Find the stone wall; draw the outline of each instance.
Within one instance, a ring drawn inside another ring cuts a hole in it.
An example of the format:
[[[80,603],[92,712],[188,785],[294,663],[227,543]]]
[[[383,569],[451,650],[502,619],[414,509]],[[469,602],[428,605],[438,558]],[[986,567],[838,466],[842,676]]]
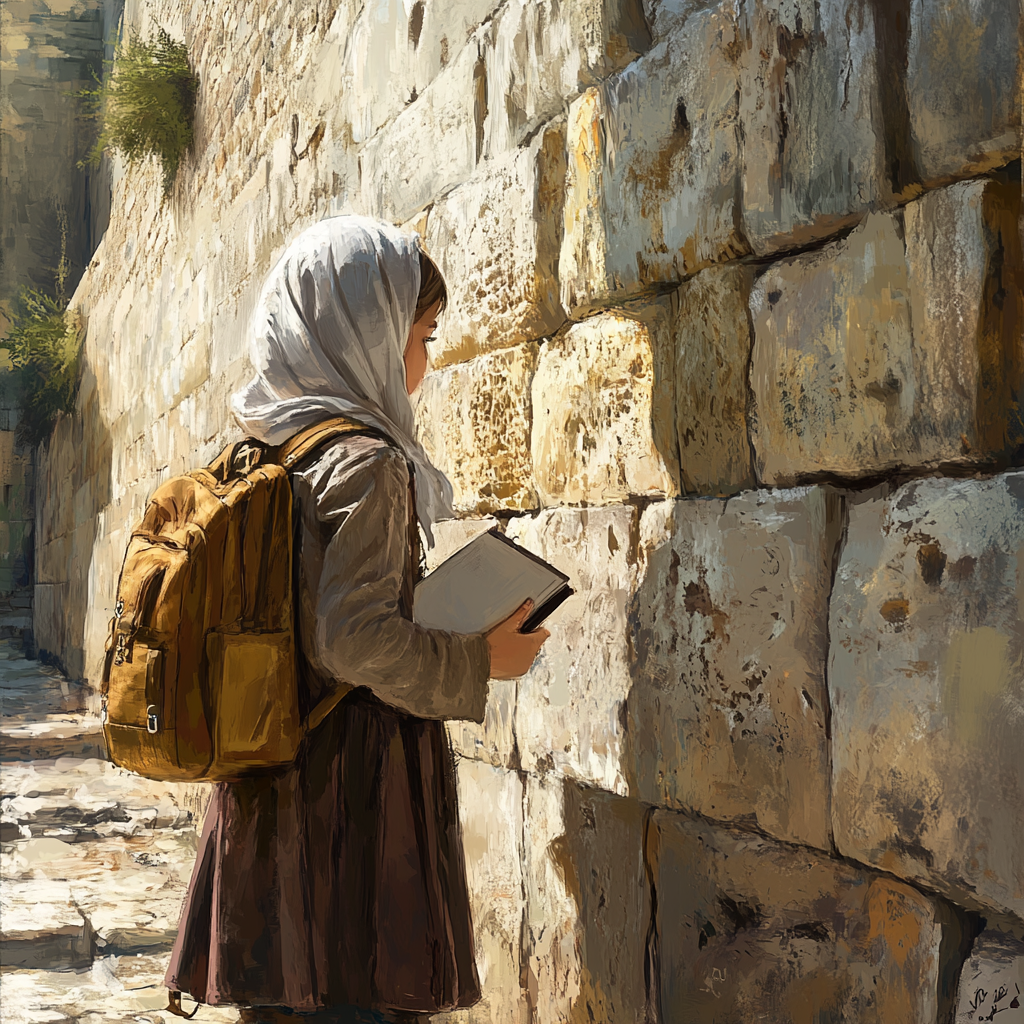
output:
[[[1024,759],[1021,755],[1024,612],[1024,261],[1021,243],[1021,13],[1007,0],[644,0],[240,3],[160,0],[126,6],[129,25],[161,24],[187,41],[201,80],[197,148],[163,204],[157,168],[114,168],[111,224],[75,296],[88,324],[79,415],[61,424],[42,457],[36,622],[39,642],[95,684],[127,531],[159,481],[205,460],[233,435],[227,396],[247,377],[246,324],[264,273],[301,227],[336,212],[364,212],[419,229],[453,289],[417,411],[424,443],[453,480],[460,519],[443,528],[435,561],[492,523],[570,573],[577,593],[551,619],[552,637],[528,676],[493,685],[484,725],[452,724],[484,1000],[458,1022],[922,1022],[1024,1019],[1018,998],[991,980],[1019,977],[1024,921]]]
[[[8,0],[0,11],[0,165],[4,182],[0,194],[0,510],[0,636],[21,636],[32,648],[32,612],[34,585],[34,451],[16,437],[20,398],[3,343],[13,305],[23,287],[30,287],[56,297],[61,274],[66,294],[74,289],[105,227],[109,213],[108,167],[78,167],[92,145],[93,127],[79,115],[85,111],[76,93],[95,84],[93,76],[102,73],[105,44],[116,24],[122,4],[117,0]]]
[[[34,480],[33,453],[18,443],[15,430],[19,414],[17,396],[13,393],[11,368],[8,359],[8,367],[0,366],[0,637],[15,637],[32,644],[33,563],[34,559]]]
[[[95,169],[80,170],[77,165],[91,149],[92,133],[81,117],[84,110],[77,97],[78,91],[94,85],[93,75],[103,73],[104,43],[116,26],[118,0],[7,0],[0,15],[2,42],[0,46],[0,146],[4,184],[0,202],[0,300],[7,302],[26,284],[52,294],[63,237],[68,265],[69,292],[78,280],[105,226],[106,212],[92,181],[105,172]]]

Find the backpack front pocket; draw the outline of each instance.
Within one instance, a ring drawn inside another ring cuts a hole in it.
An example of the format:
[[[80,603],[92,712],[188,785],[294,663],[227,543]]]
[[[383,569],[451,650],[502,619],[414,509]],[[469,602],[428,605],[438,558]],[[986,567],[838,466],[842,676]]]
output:
[[[113,724],[146,729],[150,734],[159,731],[164,710],[164,652],[137,641],[132,646],[129,660],[123,658],[111,666],[106,707],[107,720]]]

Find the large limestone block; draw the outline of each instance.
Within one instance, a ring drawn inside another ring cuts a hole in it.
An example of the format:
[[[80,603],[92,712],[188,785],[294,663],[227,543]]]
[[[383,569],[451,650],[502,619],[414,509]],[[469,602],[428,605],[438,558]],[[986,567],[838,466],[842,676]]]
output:
[[[643,857],[644,820],[642,807],[634,801],[588,789],[554,775],[539,778],[526,776],[526,811],[524,837],[526,924],[524,931],[524,968],[537,1024],[571,1021],[640,1024],[645,1020],[644,945],[650,918],[650,895]]]
[[[488,96],[496,98],[490,104],[486,144],[488,155],[494,156],[522,144],[536,128],[563,110],[566,99],[574,98],[582,89],[622,69],[651,47],[652,39],[641,0],[589,0],[568,4],[544,0],[511,0],[495,16],[488,66]]]
[[[952,913],[942,903],[890,878],[858,871],[816,853],[776,844],[757,836],[716,828],[666,812],[656,812],[649,833],[648,855],[657,896],[655,951],[660,1019],[679,1024],[742,1024],[754,1020],[775,1024],[806,1024],[825,1020],[850,1024],[920,1024],[947,1019],[953,1007],[942,978],[959,966],[955,953],[962,934]]]
[[[750,375],[756,410],[751,429],[759,480],[781,486],[807,473],[830,471],[853,475],[876,472],[909,460],[913,441],[907,438],[915,409],[911,326],[905,249],[892,216],[871,214],[848,238],[817,252],[775,264],[755,283],[750,302],[756,333]]]
[[[780,5],[776,0],[754,0],[744,5],[740,115],[743,140],[743,228],[753,250],[760,255],[827,237],[886,194],[875,28],[871,5],[863,0],[798,0]]]
[[[829,687],[832,703],[833,821],[837,846],[842,854],[949,893],[958,902],[1005,909],[1024,917],[1024,768],[1019,723],[1024,694],[1020,647],[1024,623],[1024,474],[1012,473],[985,480],[930,479],[908,484],[888,497],[853,505],[831,602]]]
[[[36,482],[37,493],[36,512],[37,544],[43,545],[64,535],[73,525],[72,489],[64,485],[73,472],[76,461],[76,448],[72,432],[72,421],[70,417],[62,417],[58,422],[45,449],[40,451]]]
[[[532,389],[533,420],[531,438],[533,464],[540,501],[545,504],[599,505],[621,502],[631,495],[662,496],[679,493],[679,468],[674,424],[671,319],[668,303],[636,304],[589,318],[542,346]]]
[[[484,514],[502,509],[523,509],[537,507],[530,448],[531,418],[531,382],[537,363],[538,345],[528,344],[490,354],[426,375],[416,402],[417,423],[420,439],[434,464],[446,472],[454,487],[454,506],[458,512]]]
[[[586,91],[569,107],[568,162],[564,233],[560,263],[562,304],[575,316],[610,302],[629,298],[661,282],[678,281],[702,267],[749,251],[737,228],[740,162],[738,124],[739,69],[737,63],[740,35],[738,0],[725,0],[680,20],[657,45],[623,72]]]
[[[564,124],[549,124],[524,148],[485,166],[485,170],[434,204],[427,220],[425,247],[439,265],[449,289],[449,305],[441,319],[438,341],[431,353],[435,367],[458,361],[482,352],[552,335],[566,320],[560,303],[557,272],[561,231],[561,211],[565,177]]]
[[[497,767],[518,768],[514,730],[517,680],[493,680],[489,681],[489,688],[483,723],[453,720],[446,724],[455,752],[462,757],[487,762]],[[476,519],[458,519],[436,523],[434,529],[436,546],[425,553],[426,569],[431,571],[477,536],[497,526],[499,521],[490,517]]]
[[[753,277],[751,269],[741,264],[706,269],[679,287],[679,311],[675,326],[675,412],[683,492],[694,494],[731,494],[754,486],[751,451],[748,434],[749,393],[747,375],[753,338],[747,308]]]
[[[627,762],[631,767],[630,791],[650,803],[692,810],[713,819],[751,821],[776,838],[830,848],[826,673],[827,605],[833,557],[842,527],[840,500],[821,487],[779,492],[746,492],[729,500],[695,499],[655,504],[641,517],[639,581],[630,608],[633,687],[628,697]]]
[[[544,624],[551,632],[531,670],[519,680],[515,727],[523,769],[534,772],[551,770],[623,795],[627,789],[621,763],[624,735],[623,708],[631,684],[628,662],[627,607],[636,572],[632,547],[636,524],[636,509],[621,506],[594,510],[555,509],[511,520],[505,534],[567,573],[575,593]]]
[[[65,611],[68,585],[64,582],[35,583],[33,601],[33,624],[34,642],[38,650],[48,655],[61,654],[68,628]]]
[[[956,453],[965,461],[982,460],[1016,447],[1024,438],[1024,261],[1021,230],[1021,183],[1019,177],[1001,173],[979,181],[965,182],[931,192],[905,207],[904,221],[914,345],[913,356],[918,383],[917,416],[933,409],[933,432],[942,438],[944,459]]]
[[[222,396],[236,391],[250,375],[252,369],[239,361],[231,370],[220,373],[194,392],[187,407],[190,427],[196,442],[206,445],[211,458],[223,448],[229,436],[236,436],[237,427],[232,421],[229,407]]]
[[[913,157],[917,174],[927,183],[978,173],[1021,156],[1021,10],[1017,4],[996,0],[910,0],[909,7],[909,36],[906,86]]]
[[[1014,1015],[1024,1021],[1024,942],[1011,934],[987,929],[977,937],[960,975],[958,1000],[955,1024],[974,1024],[978,1022],[999,1020],[1014,1024]]]
[[[209,378],[209,338],[198,334],[183,343],[181,348],[164,365],[158,384],[162,392],[161,396],[164,408],[170,408],[176,405],[186,396],[192,393]]]
[[[441,74],[408,107],[364,145],[360,155],[361,196],[358,200],[365,214],[398,222],[406,221],[433,200],[471,176],[483,151],[483,133],[487,112],[485,39],[481,28]]]
[[[459,806],[474,934],[474,944],[482,997],[474,1007],[433,1018],[460,1024],[518,1024],[527,1020],[526,994],[521,987],[521,939],[525,912],[523,850],[524,785],[518,774],[470,760],[460,760],[458,767]]]
[[[982,179],[934,192],[908,205],[902,215],[872,214],[844,240],[771,266],[755,284],[750,301],[755,333],[750,379],[756,406],[751,428],[758,474],[762,482],[778,485],[821,471],[857,477],[901,466],[985,462],[1020,440],[1021,426],[1019,407],[1024,353],[1022,338],[1022,257],[1015,222],[1020,209],[1019,184]]]
[[[499,6],[496,0],[451,0],[443,4],[386,0],[362,8],[342,42],[341,93],[344,113],[350,123],[351,141],[357,145],[365,142],[419,96],[456,59],[475,31]]]

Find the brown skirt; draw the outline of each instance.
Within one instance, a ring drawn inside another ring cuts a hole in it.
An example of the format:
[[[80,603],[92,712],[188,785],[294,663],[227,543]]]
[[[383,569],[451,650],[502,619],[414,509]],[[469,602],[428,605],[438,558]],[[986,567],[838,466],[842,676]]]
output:
[[[285,773],[215,786],[165,983],[209,1004],[270,1005],[308,1011],[345,1005],[430,1012],[471,1005],[479,998],[451,748],[443,723],[402,714],[361,689],[352,692],[309,738],[296,764]]]

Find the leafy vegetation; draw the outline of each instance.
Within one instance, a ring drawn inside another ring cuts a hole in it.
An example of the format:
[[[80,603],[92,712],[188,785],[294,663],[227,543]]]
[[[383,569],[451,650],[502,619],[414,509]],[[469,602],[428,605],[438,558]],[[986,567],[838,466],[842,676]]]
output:
[[[164,195],[169,194],[181,160],[193,142],[195,109],[198,80],[189,62],[185,44],[174,41],[164,29],[146,40],[133,33],[118,46],[113,62],[107,62],[105,78],[96,89],[86,90],[81,94],[90,104],[101,125],[97,140],[86,161],[96,165],[106,149],[117,149],[132,164],[153,156],[162,164]]]
[[[11,325],[6,336],[0,342],[13,365],[13,382],[18,398],[19,414],[18,427],[19,441],[35,446],[47,439],[60,415],[74,411],[77,397],[82,336],[80,318],[67,307],[66,288],[70,267],[67,255],[68,225],[66,210],[58,204],[57,216],[61,240],[60,257],[55,272],[55,297],[33,288],[22,288],[10,317]]]
[[[9,352],[17,379],[20,409],[18,432],[23,443],[37,445],[48,437],[59,415],[74,411],[78,390],[81,332],[77,318],[67,310],[65,302],[34,289],[24,288],[14,310],[12,327],[2,344]]]

